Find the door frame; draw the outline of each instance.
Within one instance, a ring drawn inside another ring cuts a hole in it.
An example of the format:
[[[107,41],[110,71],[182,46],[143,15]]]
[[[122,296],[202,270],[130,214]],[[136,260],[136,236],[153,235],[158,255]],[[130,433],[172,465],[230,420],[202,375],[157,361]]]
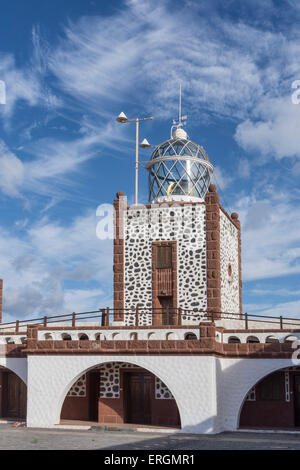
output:
[[[130,374],[141,374],[145,375],[145,374],[149,375],[151,379],[150,386],[150,418],[152,421],[152,401],[154,397],[155,389],[155,378],[154,374],[147,370],[139,367],[134,368],[122,369],[121,368],[120,385],[120,390],[123,396],[123,401],[122,399],[123,407],[123,422],[128,424],[128,394],[129,390],[125,388],[128,385],[126,376]]]
[[[27,414],[27,386],[23,380],[14,372],[8,369],[4,368],[2,371],[2,389],[1,412],[1,416],[5,418],[22,419],[26,420]],[[8,409],[8,381],[9,375],[15,377],[18,382],[18,416],[9,416]],[[22,402],[24,399],[24,416],[21,416],[22,412]],[[25,396],[21,397],[22,389],[24,390]]]

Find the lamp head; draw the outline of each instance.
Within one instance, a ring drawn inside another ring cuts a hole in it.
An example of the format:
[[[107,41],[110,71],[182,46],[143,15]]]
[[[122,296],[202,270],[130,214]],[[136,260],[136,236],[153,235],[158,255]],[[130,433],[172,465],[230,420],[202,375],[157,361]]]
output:
[[[122,112],[121,112],[117,118],[116,117],[117,122],[122,123],[124,123],[128,121],[128,119],[126,115]]]
[[[143,148],[150,148],[151,146],[147,139],[146,138],[140,143],[140,147]]]

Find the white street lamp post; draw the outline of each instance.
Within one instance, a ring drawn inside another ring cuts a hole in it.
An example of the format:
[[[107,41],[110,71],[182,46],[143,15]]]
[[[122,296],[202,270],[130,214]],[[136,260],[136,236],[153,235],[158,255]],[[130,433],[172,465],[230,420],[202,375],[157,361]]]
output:
[[[134,122],[136,123],[136,140],[135,161],[135,205],[139,204],[138,203],[138,178],[139,160],[138,150],[139,128],[139,122],[142,121],[149,120],[153,120],[155,116],[151,116],[146,118],[128,119],[124,113],[123,112],[117,117],[116,121],[121,123]],[[150,147],[150,145],[146,140],[146,144],[144,141],[147,139],[144,139],[143,144],[143,148]]]

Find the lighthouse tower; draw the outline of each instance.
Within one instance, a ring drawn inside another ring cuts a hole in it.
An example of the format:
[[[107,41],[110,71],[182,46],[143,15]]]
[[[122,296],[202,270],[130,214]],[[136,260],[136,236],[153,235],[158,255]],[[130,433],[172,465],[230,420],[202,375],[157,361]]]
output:
[[[125,325],[155,325],[198,324],[206,317],[217,319],[223,314],[238,315],[242,312],[241,289],[241,249],[240,224],[236,213],[229,215],[220,204],[216,188],[211,182],[213,167],[206,152],[202,146],[190,140],[180,120],[171,130],[171,137],[156,147],[151,156],[147,166],[149,177],[149,204],[128,206],[125,195],[119,192],[114,203],[115,213],[114,268],[114,320]]]

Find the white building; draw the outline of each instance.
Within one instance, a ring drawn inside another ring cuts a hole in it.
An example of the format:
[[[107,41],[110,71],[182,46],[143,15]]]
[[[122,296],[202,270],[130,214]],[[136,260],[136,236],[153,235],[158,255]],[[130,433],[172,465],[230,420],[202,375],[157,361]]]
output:
[[[215,186],[210,184],[213,167],[204,149],[190,140],[180,124],[170,138],[155,149],[147,166],[149,173],[149,205],[128,207],[124,194],[119,192],[115,201],[114,280],[114,308],[60,317],[49,317],[31,322],[0,325],[0,410],[3,418],[26,418],[28,427],[51,427],[61,423],[95,422],[109,424],[129,423],[138,425],[169,426],[191,433],[213,433],[240,428],[294,428],[300,425],[300,372],[294,359],[293,340],[300,337],[300,320],[246,316],[242,310],[241,231],[237,213],[229,214],[221,207]]]

